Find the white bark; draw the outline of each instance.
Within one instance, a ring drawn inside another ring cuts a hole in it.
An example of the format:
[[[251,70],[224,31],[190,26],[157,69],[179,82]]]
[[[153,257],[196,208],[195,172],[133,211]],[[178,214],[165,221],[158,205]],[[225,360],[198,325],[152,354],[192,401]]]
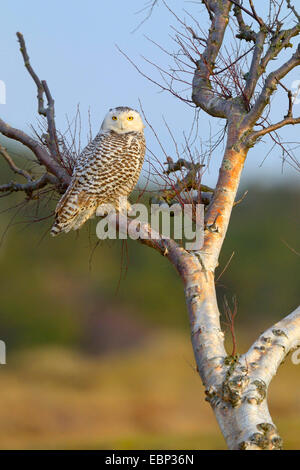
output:
[[[207,296],[207,287],[202,290],[203,299],[197,297],[197,289],[194,285],[192,294],[189,290],[188,303],[191,317],[197,338],[193,335],[192,340],[199,373],[206,388],[207,399],[214,410],[218,423],[230,450],[242,449],[247,450],[273,450],[282,448],[282,441],[273,422],[268,409],[267,394],[269,384],[288,353],[296,347],[300,339],[300,306],[288,316],[264,332],[252,346],[247,353],[240,357],[231,357],[224,354],[222,333],[218,325],[216,310],[215,295]]]

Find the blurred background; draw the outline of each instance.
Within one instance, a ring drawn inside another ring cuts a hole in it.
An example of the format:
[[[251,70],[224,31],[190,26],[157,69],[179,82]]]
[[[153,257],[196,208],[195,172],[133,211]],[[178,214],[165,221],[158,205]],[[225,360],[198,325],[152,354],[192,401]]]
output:
[[[209,406],[204,400],[203,388],[195,368],[182,286],[175,271],[163,257],[154,251],[135,242],[108,241],[97,244],[94,221],[89,222],[80,232],[50,239],[49,232],[52,218],[40,219],[49,215],[49,202],[35,219],[35,204],[31,203],[5,211],[4,206],[12,208],[24,199],[19,194],[2,200],[0,262],[0,336],[7,344],[7,365],[1,365],[0,448],[101,448],[132,449],[139,448],[220,449],[226,448]],[[249,192],[243,202],[234,209],[231,224],[221,257],[218,278],[234,251],[230,264],[217,283],[222,318],[230,353],[231,341],[223,309],[224,294],[230,303],[233,295],[237,296],[238,308],[236,323],[239,353],[244,352],[261,332],[296,307],[299,300],[299,257],[292,249],[299,251],[299,213],[300,193],[298,187],[286,185],[266,189],[249,181],[245,187]],[[273,417],[285,441],[285,448],[299,448],[300,411],[300,366],[293,365],[289,356],[270,388],[270,406]],[[2,161],[0,171],[4,182],[10,179],[9,171]]]
[[[98,243],[95,233],[96,221],[90,221],[80,232],[52,239],[48,235],[56,201],[50,194],[39,202],[25,202],[22,194],[0,199],[0,338],[7,344],[7,365],[0,365],[0,449],[222,449],[227,448],[209,406],[204,400],[203,388],[195,368],[182,286],[172,266],[156,252],[129,240]],[[93,134],[98,129],[107,107],[123,104],[138,105],[137,96],[142,97],[144,107],[156,129],[160,126],[161,116],[169,117],[175,134],[182,135],[183,123],[189,125],[192,114],[184,105],[160,94],[115,52],[114,41],[128,48],[131,55],[142,52],[144,30],[130,34],[140,20],[133,16],[141,2],[133,1],[129,10],[123,11],[124,3],[116,17],[114,6],[105,6],[100,15],[99,2],[87,1],[83,11],[80,2],[73,2],[68,25],[57,14],[58,10],[66,7],[54,0],[46,25],[35,1],[18,2],[18,13],[8,2],[3,6],[5,22],[1,31],[1,77],[7,83],[7,103],[0,108],[1,117],[29,132],[29,123],[36,123],[35,89],[24,69],[14,35],[19,28],[24,34],[31,58],[48,82],[57,101],[57,118],[60,126],[66,125],[65,112],[72,114],[79,99],[85,112],[91,104]],[[233,211],[231,223],[220,261],[217,286],[221,313],[225,295],[230,304],[234,295],[237,299],[238,309],[236,324],[239,353],[243,353],[263,330],[293,310],[299,303],[300,202],[299,173],[288,165],[283,166],[279,151],[275,149],[266,156],[268,147],[263,143],[249,154],[239,196],[248,190],[246,198]],[[293,365],[289,356],[270,387],[269,400],[271,413],[288,449],[298,449],[300,444],[300,366]],[[143,26],[165,42],[163,26],[171,23],[166,11],[162,11]],[[203,181],[213,186],[217,177],[217,167],[222,153],[219,149]],[[31,158],[27,151],[2,140],[18,163]],[[0,184],[14,179],[5,162],[0,161]],[[170,136],[161,128],[161,137],[171,155]],[[229,352],[232,348],[224,314],[222,318]],[[147,130],[146,137],[158,155],[157,145]],[[83,115],[83,131],[88,125]],[[79,25],[84,34],[77,36]],[[119,74],[127,78],[120,83]],[[98,60],[105,51],[104,61]],[[208,125],[202,116],[202,126]]]

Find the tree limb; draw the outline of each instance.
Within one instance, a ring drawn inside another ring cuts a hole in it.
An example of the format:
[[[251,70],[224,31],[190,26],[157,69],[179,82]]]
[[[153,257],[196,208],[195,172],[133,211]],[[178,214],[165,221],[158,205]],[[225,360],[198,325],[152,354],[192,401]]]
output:
[[[296,118],[291,117],[293,116],[289,116],[284,119],[276,123],[262,129],[258,131],[251,133],[251,134],[246,141],[245,140],[246,145],[252,146],[257,139],[263,136],[283,127],[287,125],[292,125],[299,124],[300,122],[300,117]]]
[[[50,173],[45,173],[38,179],[34,181],[32,180],[24,184],[13,182],[8,183],[0,186],[0,192],[9,193],[22,191],[26,193],[30,198],[33,192],[44,187],[49,184],[59,187],[60,184],[58,179],[54,176],[49,174]]]
[[[257,14],[254,8],[252,0],[249,0],[252,12],[243,6],[239,0],[228,0],[232,3],[238,8],[241,10],[242,10],[248,15],[254,19],[259,23],[260,27],[266,27],[265,23],[263,21]]]
[[[300,64],[300,44],[299,44],[296,51],[290,59],[280,67],[276,70],[270,73],[266,79],[263,88],[254,105],[250,111],[243,120],[242,127],[248,128],[254,126],[257,121],[262,114],[265,108],[269,102],[271,96],[277,88],[278,82],[280,80],[284,77],[293,69]]]
[[[246,85],[244,91],[244,93],[248,101],[250,101],[250,99],[253,95],[259,78],[261,74],[261,71],[259,65],[263,51],[264,44],[266,36],[266,32],[264,30],[260,30],[256,36],[255,46],[252,58],[250,69],[247,75]]]
[[[194,74],[193,83],[192,99],[196,105],[200,107],[212,116],[225,118],[228,116],[229,110],[228,103],[226,99],[217,96],[212,89],[210,77],[213,73],[216,59],[220,49],[228,22],[231,5],[229,1],[220,1],[212,0],[207,2],[210,9],[214,14],[209,34],[207,40],[206,46],[200,60],[197,63],[197,68]]]
[[[294,14],[300,24],[300,16],[298,12],[296,11],[295,7],[291,4],[290,0],[286,0],[287,6]]]
[[[236,4],[238,3],[235,3],[233,10],[239,26],[239,32],[236,36],[237,38],[242,39],[243,39],[248,42],[256,42],[256,33],[252,30],[250,26],[247,25],[244,21],[243,16],[241,11],[241,7]]]
[[[8,153],[6,149],[0,144],[0,153],[7,162],[10,167],[14,173],[21,175],[25,178],[26,178],[29,183],[32,179],[32,176],[25,170],[19,168],[15,163]]]
[[[265,71],[267,66],[270,61],[275,59],[281,51],[285,48],[291,47],[291,42],[290,44],[291,39],[299,34],[300,30],[300,23],[299,23],[290,29],[284,30],[274,33],[271,40],[270,45],[265,55],[262,59],[260,65],[260,70],[261,74]]]
[[[21,130],[12,127],[0,119],[0,133],[9,138],[20,142],[32,151],[36,156],[38,161],[41,165],[45,166],[48,171],[54,175],[60,180],[62,184],[68,185],[70,181],[70,176],[64,168],[57,162],[53,159],[44,146]]]
[[[33,79],[37,87],[38,110],[39,114],[47,118],[49,137],[49,148],[52,155],[55,160],[59,161],[59,152],[58,141],[56,133],[55,118],[54,101],[51,94],[48,86],[45,80],[41,81],[35,72],[31,65],[25,42],[23,35],[19,31],[16,34],[20,44],[20,50],[24,60],[24,64],[30,75]],[[43,94],[45,93],[48,105],[45,108]]]
[[[34,81],[37,87],[37,91],[38,93],[37,97],[38,101],[38,113],[41,115],[46,116],[46,109],[45,109],[43,96],[44,92],[44,88],[42,83],[37,75],[33,69],[30,63],[29,55],[28,55],[23,35],[19,32],[16,33],[20,46],[20,51],[22,55],[24,62],[24,64],[30,75]]]
[[[233,404],[233,409],[227,409],[227,414],[226,428],[223,423],[224,436],[232,449],[238,448],[247,450],[251,449],[268,450],[281,448],[282,442],[269,413],[267,401],[267,393],[269,384],[277,372],[278,368],[289,352],[299,344],[300,336],[300,305],[296,310],[264,332],[245,354],[241,356],[230,374],[223,390],[223,398],[228,398]],[[225,415],[219,409],[218,414],[220,424],[224,419]]]

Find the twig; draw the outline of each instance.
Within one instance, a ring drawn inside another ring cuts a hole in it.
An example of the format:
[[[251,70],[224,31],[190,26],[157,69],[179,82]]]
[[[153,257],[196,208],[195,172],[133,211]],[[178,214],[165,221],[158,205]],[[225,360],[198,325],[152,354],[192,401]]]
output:
[[[293,12],[296,17],[298,21],[299,23],[300,21],[300,16],[293,5],[291,5],[290,0],[286,0],[287,4],[287,7]]]
[[[222,276],[224,274],[228,267],[231,262],[232,259],[235,254],[235,252],[233,251],[230,257],[225,266],[217,278],[215,282],[217,283]]]
[[[29,55],[28,55],[23,35],[19,32],[16,33],[19,42],[20,44],[20,50],[24,60],[24,64],[29,73],[33,79],[37,87],[38,95],[37,94],[38,102],[38,113],[46,117],[46,110],[44,106],[44,101],[43,97],[44,91],[43,85],[39,78],[33,69],[30,63]]]
[[[287,247],[288,248],[295,254],[298,256],[300,256],[300,253],[297,251],[292,247],[284,240],[282,238],[282,241]]]
[[[234,357],[236,356],[236,350],[237,346],[235,330],[235,318],[237,314],[237,300],[235,295],[233,298],[233,311],[231,308],[228,303],[226,296],[224,296],[224,309],[227,320],[227,326],[229,327],[232,339],[232,349],[231,356]]]
[[[5,184],[0,186],[0,192],[6,193],[11,194],[9,193],[23,191],[27,194],[27,196],[31,197],[33,192],[44,187],[48,184],[59,186],[59,182],[55,176],[45,173],[38,179],[34,181],[31,181],[25,184],[23,184],[12,182]]]
[[[246,8],[241,4],[239,0],[230,0],[231,4],[232,3],[242,10],[247,14],[258,22],[261,28],[265,28],[270,32],[272,32],[271,28],[264,23],[262,19],[258,16],[255,10],[253,5],[252,0],[249,0],[252,12]]]
[[[25,42],[23,35],[19,32],[16,33],[20,45],[20,49],[24,62],[24,64],[30,75],[34,81],[37,87],[38,109],[39,114],[46,117],[48,125],[49,139],[49,149],[53,157],[56,161],[60,160],[59,155],[59,148],[57,143],[58,139],[57,140],[55,121],[54,101],[52,97],[48,86],[45,80],[40,80],[38,76],[32,67],[30,61]],[[44,102],[44,92],[47,99],[48,107],[45,107]]]
[[[165,163],[167,166],[167,170],[164,171],[165,174],[170,174],[171,172],[175,172],[182,169],[183,167],[189,170],[190,171],[196,172],[201,168],[205,166],[200,164],[195,164],[184,159],[178,159],[175,163],[171,157],[167,157],[167,162]]]
[[[292,117],[293,99],[293,95],[291,91],[279,80],[277,80],[277,81],[282,88],[287,92],[289,105],[288,107],[288,111],[286,115],[284,116],[285,118],[290,117]]]
[[[248,190],[246,190],[243,194],[241,198],[238,200],[234,202],[233,207],[237,206],[239,204],[244,200],[248,193]]]
[[[6,148],[4,148],[0,143],[0,153],[4,158],[7,162],[14,173],[21,175],[26,179],[28,180],[28,182],[32,181],[32,178],[30,174],[25,170],[19,168],[15,163],[8,153]]]

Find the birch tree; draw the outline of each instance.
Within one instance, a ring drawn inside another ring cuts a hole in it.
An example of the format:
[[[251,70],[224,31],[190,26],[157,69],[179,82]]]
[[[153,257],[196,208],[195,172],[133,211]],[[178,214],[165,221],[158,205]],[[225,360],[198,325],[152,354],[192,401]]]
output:
[[[224,335],[220,323],[220,314],[216,296],[215,273],[234,205],[245,160],[249,151],[264,137],[269,136],[288,153],[281,142],[279,132],[283,127],[300,125],[300,116],[294,116],[294,97],[285,79],[291,71],[300,65],[300,45],[297,39],[300,32],[300,15],[290,0],[269,0],[269,13],[263,19],[257,12],[259,2],[234,0],[205,0],[199,2],[206,11],[209,27],[201,31],[200,18],[191,18],[190,23],[177,18],[183,28],[175,37],[179,48],[177,54],[169,53],[179,70],[172,72],[160,70],[167,81],[157,85],[172,93],[177,98],[184,99],[174,88],[174,82],[180,81],[180,72],[192,71],[191,96],[186,100],[212,117],[225,121],[225,146],[216,186],[212,192],[201,184],[196,176],[200,166],[183,159],[176,160],[168,158],[166,174],[176,174],[177,184],[160,194],[160,198],[168,202],[187,190],[198,191],[206,205],[204,243],[200,250],[188,251],[177,241],[154,233],[151,226],[145,223],[139,228],[143,236],[138,241],[161,253],[165,260],[173,264],[182,281],[190,324],[192,345],[198,372],[205,387],[206,400],[210,403],[229,449],[262,450],[282,449],[282,440],[269,412],[267,398],[268,388],[281,363],[300,341],[300,306],[261,334],[248,351],[240,356],[228,353],[224,346]],[[56,128],[54,101],[46,81],[40,79],[31,64],[22,33],[17,33],[24,64],[37,87],[38,113],[45,118],[46,129],[42,136],[30,135],[0,119],[0,134],[19,142],[31,150],[43,170],[37,178],[18,166],[5,148],[1,144],[0,152],[14,173],[24,179],[23,183],[10,181],[0,187],[1,194],[8,196],[14,192],[24,192],[27,198],[38,198],[44,188],[50,188],[61,196],[69,185],[72,168],[72,158]],[[286,94],[286,108],[277,122],[272,120],[272,99],[280,87]],[[240,45],[226,59],[224,40],[229,32]],[[150,12],[158,4],[157,0],[150,5]],[[294,165],[299,164],[290,153]],[[128,225],[129,219],[121,222]]]

